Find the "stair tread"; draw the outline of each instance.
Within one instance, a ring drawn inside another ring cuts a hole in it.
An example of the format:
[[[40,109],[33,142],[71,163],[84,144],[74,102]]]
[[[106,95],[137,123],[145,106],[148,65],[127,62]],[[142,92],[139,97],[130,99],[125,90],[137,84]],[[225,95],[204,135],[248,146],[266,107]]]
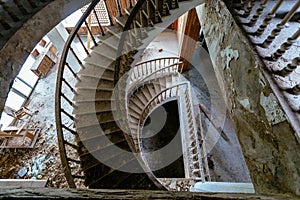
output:
[[[100,45],[93,49],[93,53],[94,52],[98,54],[102,55],[112,60],[115,60],[116,59],[117,51],[116,49],[110,48],[112,47],[108,45],[104,43]]]
[[[97,84],[91,82],[99,77],[98,71],[93,71],[96,67],[103,68],[109,67],[109,69],[113,75],[114,69],[115,55],[120,37],[123,30],[121,25],[116,24],[113,26],[107,27],[108,32],[106,36],[100,38],[99,46],[94,47],[90,57],[85,60],[85,65],[86,69],[81,70],[79,73],[83,83],[77,83],[77,91],[80,95],[75,95],[74,99],[77,105],[81,107],[75,111],[78,122],[75,122],[75,128],[87,136],[95,132],[96,128],[100,126],[105,131],[110,129],[117,131],[116,134],[121,134],[122,132],[117,126],[116,121],[111,112],[106,119],[105,111],[109,112],[109,104],[103,103],[102,99],[109,100],[112,94],[113,84],[106,88],[99,88]],[[94,182],[90,181],[87,183],[92,187],[96,187],[102,184],[103,187],[110,186],[117,187],[121,184],[126,185],[126,181],[127,179],[131,180],[132,177],[140,177],[130,174],[124,174],[118,171],[107,168],[103,168],[103,164],[92,161],[91,165],[87,163],[82,167],[86,167],[85,170],[90,170],[97,171],[99,167],[104,169],[103,172],[111,172],[102,177],[99,174],[95,177]],[[138,116],[139,116],[137,111],[141,110],[138,105],[142,107],[146,104],[148,99],[154,97],[152,96],[164,87],[147,86],[144,91],[139,91],[134,94],[131,99],[132,102],[129,102],[132,106],[131,110],[135,110],[135,112],[130,111]],[[82,160],[91,158],[93,153],[100,153],[105,155],[107,160],[114,159],[118,159],[122,160],[123,155],[111,153],[111,146],[104,145],[99,145],[104,148],[100,150],[96,149],[96,152],[88,152],[79,156]],[[144,173],[138,181],[132,181],[136,187],[142,187],[147,184],[148,184],[147,188],[156,187],[153,183],[150,187],[152,182],[148,183],[149,179]],[[132,131],[136,131],[138,127],[136,123],[138,120],[133,118],[128,120]],[[94,114],[96,113],[84,115],[84,111],[92,111],[96,104],[100,106],[94,112],[102,111],[100,110],[103,109],[104,113]],[[111,76],[104,76],[102,81],[114,81],[114,76],[110,75]],[[117,137],[114,140],[128,146],[127,141]],[[116,19],[124,26],[125,20],[128,16]],[[92,177],[93,173],[92,171],[86,171],[87,175]],[[91,141],[100,137],[96,136],[88,138]],[[109,181],[116,179],[113,183],[109,182]],[[143,97],[143,92],[147,97]],[[96,102],[91,101],[95,98]],[[124,165],[129,164],[126,161]],[[86,160],[82,162],[87,162]]]
[[[123,29],[120,25],[116,24],[113,26],[107,27],[108,32],[115,36],[115,37],[120,38],[123,31]]]

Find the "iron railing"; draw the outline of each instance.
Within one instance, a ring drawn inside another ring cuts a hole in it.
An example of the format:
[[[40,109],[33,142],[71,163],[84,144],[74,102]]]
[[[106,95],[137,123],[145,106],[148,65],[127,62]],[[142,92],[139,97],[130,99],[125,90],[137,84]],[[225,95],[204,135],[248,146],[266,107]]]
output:
[[[98,38],[105,35],[106,31],[100,23],[99,17],[95,9],[96,5],[102,0],[93,0],[88,7],[76,25],[72,30],[67,40],[63,50],[57,74],[56,93],[55,98],[56,106],[55,104],[56,125],[61,161],[64,167],[64,171],[69,187],[76,189],[75,178],[83,179],[84,178],[78,166],[80,161],[75,151],[79,151],[78,147],[76,144],[76,139],[78,139],[78,134],[74,128],[74,123],[76,120],[72,112],[76,106],[72,98],[77,94],[75,85],[77,81],[80,82],[80,78],[77,73],[78,73],[80,69],[84,68],[83,61],[84,58],[90,56],[91,51],[88,47],[88,43],[83,42],[85,37],[79,34],[79,29],[84,28],[91,38],[92,46],[97,46]],[[87,21],[87,17],[92,13],[97,22],[98,28],[96,31],[91,29]]]

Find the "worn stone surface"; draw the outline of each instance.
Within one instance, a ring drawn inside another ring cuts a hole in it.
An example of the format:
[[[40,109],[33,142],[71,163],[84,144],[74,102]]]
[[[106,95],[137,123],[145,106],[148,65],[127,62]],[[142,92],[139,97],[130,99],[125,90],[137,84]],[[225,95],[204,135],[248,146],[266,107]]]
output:
[[[44,188],[0,188],[0,199],[12,199],[10,198],[19,199],[25,198],[28,199],[42,198],[51,199],[144,199],[195,199],[206,200],[210,199],[219,200],[229,199],[252,200],[258,199],[265,200],[278,200],[297,199],[296,197],[285,195],[267,195],[245,194],[210,194],[186,192],[180,192],[145,190],[105,190],[101,189],[87,190],[63,189]]]
[[[291,193],[300,195],[300,146],[295,137],[294,131],[273,93],[267,80],[264,76],[262,70],[263,65],[250,44],[237,25],[223,2],[215,0],[207,0],[205,6],[201,8],[201,20],[203,27],[205,37],[218,81],[226,100],[227,107],[230,112],[250,173],[256,192],[263,193]]]
[[[0,89],[1,87],[0,96],[0,112],[2,112],[7,95],[11,84],[13,79],[17,74],[19,72],[20,68],[25,61],[27,57],[34,47],[39,40],[46,34],[63,19],[69,15],[76,10],[80,8],[89,2],[88,0],[56,0],[46,6],[38,12],[30,19],[24,23],[22,27],[12,36],[0,51]]]

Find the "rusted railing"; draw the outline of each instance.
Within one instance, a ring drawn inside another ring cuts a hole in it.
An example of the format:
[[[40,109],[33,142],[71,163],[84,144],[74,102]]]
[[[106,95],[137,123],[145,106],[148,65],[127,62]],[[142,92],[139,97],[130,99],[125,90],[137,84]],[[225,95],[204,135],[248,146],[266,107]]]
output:
[[[102,36],[105,35],[105,30],[101,25],[99,21],[99,17],[95,11],[95,7],[101,0],[93,0],[74,28],[72,30],[67,40],[64,48],[62,54],[57,75],[55,102],[56,125],[61,161],[64,167],[64,171],[69,187],[76,188],[75,179],[83,179],[84,177],[79,167],[80,161],[76,152],[80,150],[76,143],[76,139],[78,139],[78,134],[74,128],[74,123],[76,120],[73,114],[72,115],[73,110],[76,106],[73,100],[73,98],[77,93],[75,85],[78,80],[80,83],[80,78],[77,73],[82,68],[84,68],[83,63],[84,58],[90,55],[90,51],[87,44],[84,43],[82,37],[79,33],[80,28],[84,28],[91,37],[93,45],[97,47],[97,42],[98,36]],[[87,21],[88,16],[93,13],[94,13],[98,23],[98,31],[92,31]],[[80,46],[74,44],[79,41]]]

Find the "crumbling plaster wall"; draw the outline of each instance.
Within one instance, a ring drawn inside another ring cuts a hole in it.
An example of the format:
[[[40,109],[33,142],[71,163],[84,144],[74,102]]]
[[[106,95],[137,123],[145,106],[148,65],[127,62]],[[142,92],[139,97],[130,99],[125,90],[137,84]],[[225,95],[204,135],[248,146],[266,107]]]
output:
[[[31,51],[41,38],[46,34],[63,19],[78,9],[90,2],[89,0],[55,0],[46,6],[38,12],[31,18],[23,24],[23,25],[8,41],[0,51],[0,113],[2,112],[9,89],[11,82],[15,77]]]
[[[226,101],[226,105],[229,111],[235,127],[251,176],[256,192],[263,193],[290,193],[300,195],[300,146],[294,131],[271,89],[269,84],[262,71],[263,66],[254,51],[249,42],[237,25],[223,1],[215,0],[207,0],[205,6],[199,7],[198,12],[201,23],[216,75]]]

